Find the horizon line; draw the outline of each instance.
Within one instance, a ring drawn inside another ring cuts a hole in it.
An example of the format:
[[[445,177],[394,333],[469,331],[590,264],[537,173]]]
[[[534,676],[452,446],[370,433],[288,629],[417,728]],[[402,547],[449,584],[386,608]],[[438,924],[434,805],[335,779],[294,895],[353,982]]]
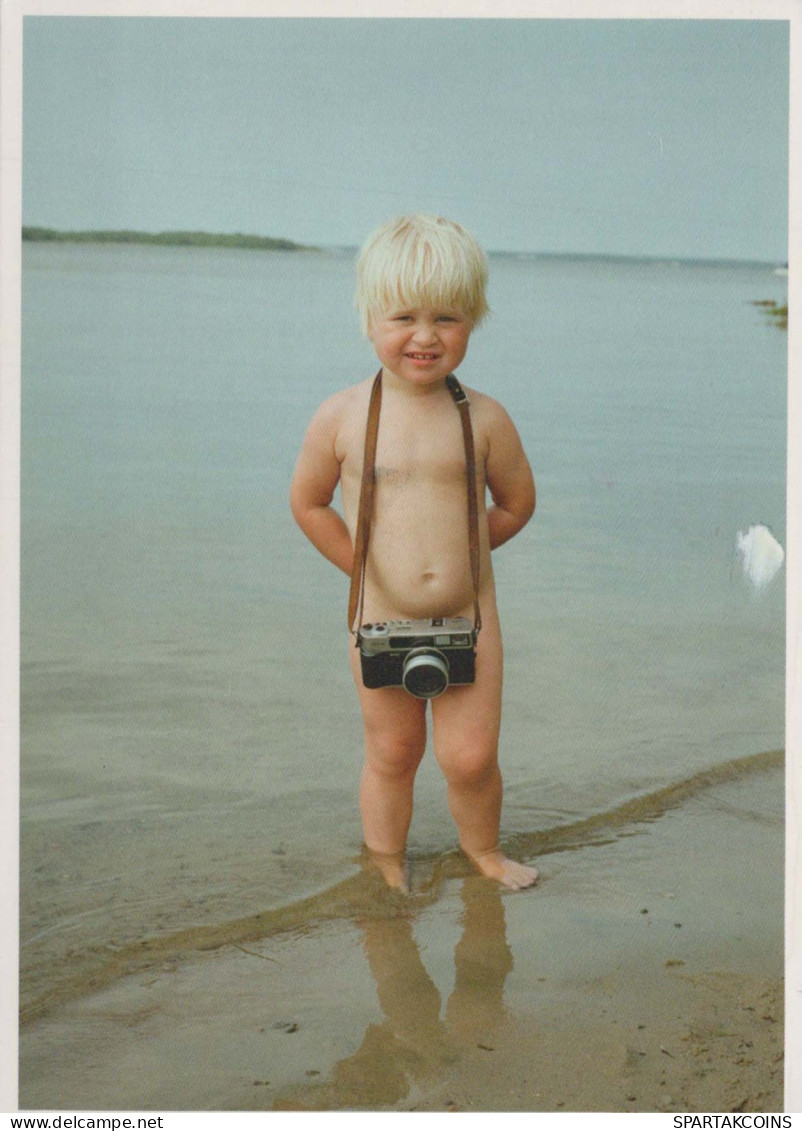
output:
[[[202,229],[162,229],[157,231],[129,228],[63,229],[23,223],[21,230],[23,242],[84,242],[161,244],[165,246],[223,246],[231,249],[296,251],[339,252],[358,253],[359,244],[306,244],[284,237],[265,236],[240,232],[219,232]],[[695,256],[670,254],[585,251],[570,251],[507,249],[487,249],[487,256],[538,258],[568,258],[592,260],[610,260],[634,262],[714,264],[750,264],[777,268],[788,267],[788,260],[730,256]]]

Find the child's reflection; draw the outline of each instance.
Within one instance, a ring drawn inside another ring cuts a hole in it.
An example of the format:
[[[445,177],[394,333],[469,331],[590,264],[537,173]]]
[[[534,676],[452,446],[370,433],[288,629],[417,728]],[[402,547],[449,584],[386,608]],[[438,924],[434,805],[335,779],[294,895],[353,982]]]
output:
[[[461,1049],[492,1048],[495,1028],[503,1016],[503,990],[506,977],[513,967],[513,957],[507,942],[503,903],[499,892],[481,879],[467,878],[462,885],[462,934],[454,949],[456,980],[441,1021],[441,997],[422,961],[414,936],[412,917],[361,920],[366,955],[375,981],[384,1020],[369,1025],[359,1051],[337,1063],[328,1082],[288,1088],[277,1098],[273,1108],[331,1110],[344,1108],[390,1106],[403,1100],[416,1085],[423,1086],[447,1074],[449,1064],[459,1060]]]

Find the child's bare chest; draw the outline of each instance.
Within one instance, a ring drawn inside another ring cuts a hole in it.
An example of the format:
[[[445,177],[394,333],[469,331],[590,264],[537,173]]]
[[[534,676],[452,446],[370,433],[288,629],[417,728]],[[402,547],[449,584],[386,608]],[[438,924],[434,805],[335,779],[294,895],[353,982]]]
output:
[[[391,417],[389,412],[380,424],[376,455],[376,483],[387,485],[424,484],[443,484],[465,482],[466,462],[463,437],[458,415],[452,405],[445,405],[450,412],[396,414]]]
[[[465,454],[459,448],[455,451],[426,447],[417,444],[399,445],[389,444],[377,446],[375,473],[377,485],[386,488],[398,488],[422,486],[442,486],[464,483],[466,472]]]
[[[409,498],[427,495],[429,507],[437,501],[437,490],[444,492],[442,498],[444,505],[453,492],[464,492],[466,481],[466,458],[462,428],[458,412],[450,399],[436,407],[416,408],[406,412],[387,398],[388,403],[383,403],[378,432],[375,466],[376,483],[378,492],[377,505],[381,507],[395,494]],[[343,436],[343,455],[341,472],[345,489],[350,494],[349,487],[358,493],[358,484],[361,479],[365,437],[364,418],[350,421],[347,434]],[[478,480],[482,480],[483,455],[481,437],[476,436],[476,457]]]

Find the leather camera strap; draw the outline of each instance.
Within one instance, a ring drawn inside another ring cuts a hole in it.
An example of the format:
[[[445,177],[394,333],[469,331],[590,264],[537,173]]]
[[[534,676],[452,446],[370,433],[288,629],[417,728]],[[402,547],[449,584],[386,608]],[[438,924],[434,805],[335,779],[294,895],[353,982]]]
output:
[[[371,392],[367,420],[362,474],[349,599],[348,618],[349,630],[356,632],[361,618],[364,596],[364,586],[375,481],[375,461],[382,390],[380,369],[374,380]]]
[[[474,622],[473,634],[475,639],[481,627],[481,618],[479,605],[480,557],[478,523],[478,506],[476,482],[475,450],[468,398],[456,377],[451,374],[446,377],[446,384],[459,411],[462,429],[466,460],[468,527],[470,562],[473,586]]]
[[[364,587],[375,484],[375,461],[381,403],[381,368],[373,381],[368,411],[362,474],[349,599],[348,617],[349,629],[355,633],[360,625],[364,598]],[[476,484],[475,450],[468,398],[456,377],[450,373],[446,378],[446,384],[460,415],[466,461],[468,528],[470,561],[473,590],[474,622],[473,635],[475,640],[481,626],[479,602],[480,557],[478,523],[478,504]]]

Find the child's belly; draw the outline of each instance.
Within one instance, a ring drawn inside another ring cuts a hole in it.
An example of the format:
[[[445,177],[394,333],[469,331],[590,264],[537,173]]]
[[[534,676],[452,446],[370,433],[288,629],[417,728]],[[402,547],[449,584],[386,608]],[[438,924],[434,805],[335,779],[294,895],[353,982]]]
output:
[[[394,493],[391,507],[379,507],[371,531],[366,590],[365,619],[420,618],[456,615],[471,611],[473,599],[464,486],[454,489],[428,490],[417,497],[417,492]],[[490,580],[489,550],[482,554],[481,589],[486,589]],[[480,526],[486,526],[483,511],[480,516]]]
[[[422,618],[458,615],[466,610],[472,603],[472,591],[470,575],[466,577],[462,569],[454,569],[452,563],[429,561],[423,569],[419,563],[401,561],[397,558],[390,562],[374,561],[369,572],[366,596],[365,619]]]

